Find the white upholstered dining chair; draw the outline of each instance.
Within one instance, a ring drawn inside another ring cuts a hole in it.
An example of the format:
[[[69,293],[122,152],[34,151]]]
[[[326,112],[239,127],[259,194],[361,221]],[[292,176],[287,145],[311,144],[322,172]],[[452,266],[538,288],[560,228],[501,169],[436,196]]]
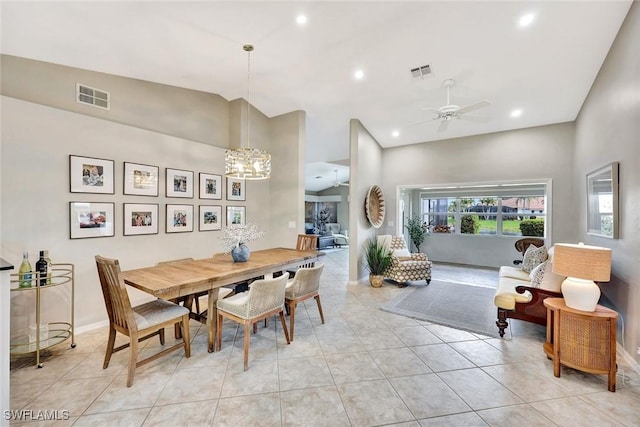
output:
[[[293,342],[294,337],[295,317],[296,307],[298,303],[313,297],[316,301],[322,324],[324,324],[324,318],[319,293],[320,277],[324,268],[324,264],[315,264],[317,266],[301,268],[296,271],[294,278],[288,281],[285,290],[285,304],[287,305],[290,317],[290,338]]]
[[[271,279],[262,279],[254,281],[250,286],[248,291],[240,293],[224,299],[218,299],[217,304],[218,315],[217,322],[217,349],[221,350],[224,317],[244,325],[244,370],[248,370],[248,359],[250,340],[250,327],[259,321],[278,314],[280,318],[287,344],[289,344],[290,340],[284,316],[283,309],[287,279],[287,274]]]

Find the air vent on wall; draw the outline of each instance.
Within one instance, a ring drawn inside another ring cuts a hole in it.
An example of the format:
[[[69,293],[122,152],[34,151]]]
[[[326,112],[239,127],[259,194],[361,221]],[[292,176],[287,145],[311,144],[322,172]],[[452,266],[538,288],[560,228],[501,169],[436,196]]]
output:
[[[424,77],[429,75],[432,73],[431,68],[429,64],[414,68],[410,69],[412,76],[414,79],[419,78],[423,79]]]
[[[77,102],[94,106],[100,108],[110,110],[110,93],[99,89],[94,88],[78,83],[77,84],[77,89],[76,98]]]

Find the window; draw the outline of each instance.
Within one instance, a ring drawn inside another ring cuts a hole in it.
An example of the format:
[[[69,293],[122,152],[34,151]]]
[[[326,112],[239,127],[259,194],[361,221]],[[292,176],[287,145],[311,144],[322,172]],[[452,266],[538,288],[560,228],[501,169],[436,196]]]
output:
[[[424,221],[428,223],[433,233],[447,233],[495,236],[529,236],[544,237],[546,228],[546,219],[548,215],[546,207],[546,183],[528,183],[526,184],[502,184],[424,189],[420,191],[421,213]]]

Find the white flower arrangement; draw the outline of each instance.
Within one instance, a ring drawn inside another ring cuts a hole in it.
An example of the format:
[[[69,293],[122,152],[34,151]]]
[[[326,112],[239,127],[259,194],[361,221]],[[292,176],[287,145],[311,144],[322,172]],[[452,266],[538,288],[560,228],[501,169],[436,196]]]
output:
[[[248,223],[245,225],[231,225],[222,228],[223,236],[219,237],[223,242],[223,244],[227,251],[230,251],[239,246],[258,239],[264,236],[264,231],[260,231],[256,223]]]

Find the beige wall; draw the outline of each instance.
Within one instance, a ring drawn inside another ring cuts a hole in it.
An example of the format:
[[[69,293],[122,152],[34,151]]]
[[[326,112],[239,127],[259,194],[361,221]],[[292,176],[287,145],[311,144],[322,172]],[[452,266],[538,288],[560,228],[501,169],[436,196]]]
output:
[[[298,234],[304,234],[304,159],[305,123],[306,115],[301,110],[272,118],[270,125],[270,136],[272,141],[277,142],[271,145],[272,163],[272,176],[269,181],[270,198],[269,202],[271,223],[270,227],[271,235],[270,241],[273,246],[288,247],[295,247]]]
[[[1,55],[1,91],[3,95],[95,117],[161,133],[224,148],[229,148],[229,103],[219,95],[86,70],[8,55]],[[111,110],[105,110],[76,102],[76,82],[110,92],[111,100]]]
[[[575,169],[573,178],[576,189],[576,210],[580,212],[577,239],[589,244],[612,248],[612,278],[609,283],[600,285],[607,303],[620,313],[619,330],[624,321],[624,337],[619,336],[618,341],[624,340],[626,352],[639,360],[636,349],[640,344],[640,117],[640,50],[637,43],[640,38],[640,3],[634,2],[579,114],[576,124],[576,147],[574,159]],[[585,188],[586,174],[613,161],[620,162],[620,239],[614,240],[586,235],[586,192]]]
[[[90,77],[93,73],[29,61],[3,61],[3,95],[0,101],[2,120],[0,224],[0,253],[13,263],[19,263],[22,251],[28,250],[33,264],[40,249],[48,249],[54,262],[70,262],[76,265],[76,325],[81,327],[107,319],[93,258],[97,254],[120,259],[123,270],[152,265],[158,261],[185,257],[204,258],[222,250],[219,231],[199,232],[196,221],[193,233],[165,233],[166,204],[193,204],[196,219],[199,205],[221,205],[224,217],[226,205],[246,206],[248,221],[255,221],[268,234],[250,245],[253,250],[276,246],[294,247],[296,235],[303,228],[303,185],[305,112],[294,112],[270,119],[254,108],[251,112],[251,145],[272,152],[273,178],[269,181],[246,181],[246,201],[202,200],[198,198],[198,172],[224,175],[224,149],[211,144],[220,139],[226,147],[232,137],[235,147],[246,142],[246,101],[239,100],[229,103],[218,96],[159,85],[148,86],[148,82],[98,75],[115,84],[114,88],[95,85],[118,94],[136,92],[139,108],[133,109],[114,103],[108,117],[103,117],[103,110],[91,109],[80,114],[74,111],[75,99],[58,99],[67,93],[57,86],[65,84],[66,78],[57,73],[85,74]],[[115,202],[115,236],[106,238],[69,239],[69,201]],[[69,158],[70,154],[114,160],[115,195],[69,193]],[[159,197],[123,196],[123,165],[124,161],[160,166]],[[123,236],[123,203],[159,203],[159,231],[157,235]],[[194,199],[165,198],[165,168],[186,169],[194,172]],[[181,134],[186,128],[198,134],[211,134],[212,139],[206,143],[170,134]],[[32,93],[26,88],[48,79],[51,92]],[[149,297],[139,292],[131,291],[135,303]],[[4,78],[17,70],[26,73],[22,78]],[[112,120],[119,115],[127,116],[126,120]],[[152,114],[146,108],[162,110]],[[157,130],[148,130],[146,126],[156,126]],[[176,115],[169,120],[163,114]],[[10,317],[3,312],[3,322]],[[83,83],[94,84],[85,77]]]
[[[366,265],[363,259],[364,249],[367,241],[377,235],[376,231],[367,220],[364,211],[364,204],[366,195],[371,185],[382,185],[381,172],[383,150],[376,140],[372,137],[359,120],[352,119],[350,123],[350,185],[349,189],[350,201],[349,229],[350,235],[349,262],[349,281],[353,282],[363,278],[367,274]]]
[[[388,208],[386,225],[386,233],[393,234],[403,233],[397,210],[398,188],[402,186],[425,186],[514,181],[528,181],[551,180],[553,213],[550,242],[571,240],[575,235],[574,187],[572,177],[572,164],[574,141],[574,123],[566,123],[483,135],[445,140],[387,149],[383,150],[382,165],[382,180]],[[442,235],[434,234],[427,237],[422,248],[432,260],[489,266],[498,266],[511,263],[516,254],[513,245],[515,238],[506,237],[500,238],[480,236]],[[414,207],[414,211],[419,212],[419,207]]]

